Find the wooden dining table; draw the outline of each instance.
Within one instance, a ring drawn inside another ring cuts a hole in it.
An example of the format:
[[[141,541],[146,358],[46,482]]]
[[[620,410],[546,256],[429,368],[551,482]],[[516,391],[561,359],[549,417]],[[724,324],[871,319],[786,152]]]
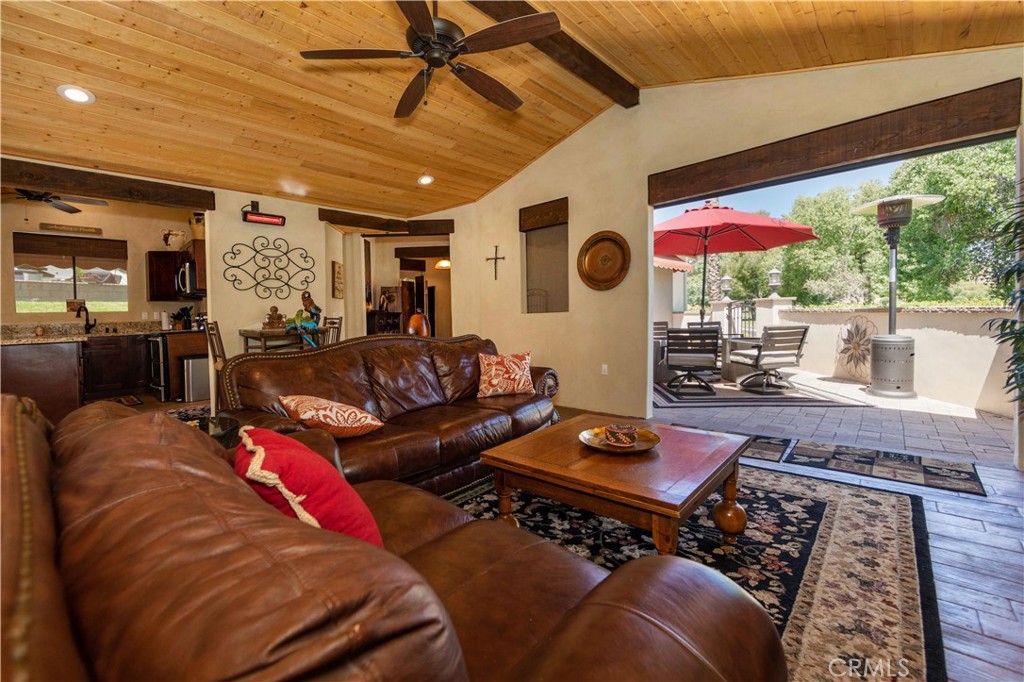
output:
[[[245,353],[257,351],[264,352],[303,347],[307,344],[296,330],[286,330],[282,328],[275,328],[271,329],[239,329],[239,334],[243,339]]]

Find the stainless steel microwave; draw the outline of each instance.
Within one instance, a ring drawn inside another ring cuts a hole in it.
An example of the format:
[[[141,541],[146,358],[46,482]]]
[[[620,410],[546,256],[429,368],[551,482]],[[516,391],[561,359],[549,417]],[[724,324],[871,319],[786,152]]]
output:
[[[197,282],[197,268],[195,260],[189,260],[184,262],[177,274],[176,289],[179,293],[185,296],[200,298],[206,296],[206,290],[198,287]]]

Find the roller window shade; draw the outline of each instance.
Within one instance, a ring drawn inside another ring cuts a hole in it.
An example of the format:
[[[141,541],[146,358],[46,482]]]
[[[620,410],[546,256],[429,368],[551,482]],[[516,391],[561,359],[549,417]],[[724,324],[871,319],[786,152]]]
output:
[[[14,232],[13,237],[13,252],[20,254],[53,255],[73,257],[127,260],[127,242],[123,240],[117,240],[44,235],[36,233]]]

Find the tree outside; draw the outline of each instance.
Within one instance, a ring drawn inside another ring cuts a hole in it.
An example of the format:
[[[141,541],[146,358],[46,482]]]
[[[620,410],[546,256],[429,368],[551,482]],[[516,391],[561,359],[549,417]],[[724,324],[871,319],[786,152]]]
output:
[[[895,169],[887,183],[865,182],[856,187],[836,187],[813,196],[799,196],[783,219],[812,226],[820,239],[762,252],[721,254],[720,273],[733,278],[732,300],[764,297],[769,293],[767,273],[773,266],[784,273],[780,295],[794,296],[801,305],[884,305],[888,295],[888,249],[883,232],[871,216],[852,215],[852,208],[883,197],[900,194],[942,194],[947,198],[941,203],[915,211],[912,222],[901,230],[898,258],[900,303],[929,302],[966,305],[1001,305],[1010,289],[995,276],[1013,260],[1015,253],[1000,240],[996,231],[1001,212],[1015,203],[1015,142],[1010,139],[905,160]],[[700,281],[702,263],[698,258],[690,281]],[[699,287],[691,287],[699,302]],[[712,273],[709,267],[709,291]]]

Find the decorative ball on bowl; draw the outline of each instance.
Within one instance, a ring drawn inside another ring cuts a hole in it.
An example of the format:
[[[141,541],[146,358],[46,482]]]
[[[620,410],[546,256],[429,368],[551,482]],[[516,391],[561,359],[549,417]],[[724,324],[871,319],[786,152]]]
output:
[[[605,427],[605,440],[609,445],[621,447],[629,447],[634,445],[637,441],[637,428],[629,424],[610,424]]]

